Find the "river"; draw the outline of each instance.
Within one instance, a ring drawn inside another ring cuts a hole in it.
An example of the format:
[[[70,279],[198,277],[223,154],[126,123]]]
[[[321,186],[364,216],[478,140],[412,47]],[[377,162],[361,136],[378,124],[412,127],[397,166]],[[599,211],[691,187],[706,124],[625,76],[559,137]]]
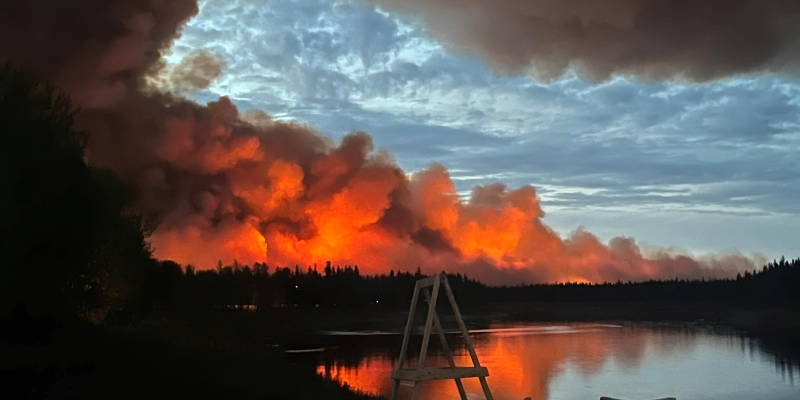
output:
[[[800,369],[795,358],[787,357],[764,341],[733,332],[690,326],[630,324],[499,324],[470,332],[480,363],[489,369],[488,384],[496,400],[521,400],[526,397],[536,400],[598,400],[602,395],[633,400],[675,397],[679,400],[795,400],[800,399]],[[392,389],[391,371],[396,367],[402,336],[396,332],[340,332],[327,332],[327,350],[315,355],[316,373],[345,384],[356,391],[389,397]],[[457,385],[451,380],[422,383],[421,399],[458,399]],[[448,341],[454,349],[457,366],[471,366],[470,356],[458,335],[448,334]],[[434,334],[425,366],[447,366],[446,359]],[[463,380],[469,399],[484,399],[478,379],[471,378]],[[409,363],[413,366],[418,355],[420,343],[418,335],[410,345]],[[412,388],[402,385],[399,398],[410,398]]]

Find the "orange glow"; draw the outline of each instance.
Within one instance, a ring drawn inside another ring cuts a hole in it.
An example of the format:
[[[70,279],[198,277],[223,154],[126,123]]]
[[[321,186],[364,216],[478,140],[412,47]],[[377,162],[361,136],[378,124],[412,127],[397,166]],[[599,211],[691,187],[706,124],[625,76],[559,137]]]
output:
[[[352,368],[335,363],[332,365],[321,365],[317,367],[317,374],[337,382],[343,385],[347,384],[349,388],[357,392],[374,396],[378,396],[391,391],[391,381],[386,378],[391,376],[394,365],[390,359],[378,357],[369,357],[360,364],[358,368]]]
[[[562,280],[559,280],[553,283],[567,284],[566,283],[588,284],[591,283],[589,280],[583,277],[579,276],[574,276],[572,277],[567,277]]]
[[[275,122],[250,125],[240,120],[236,109],[226,98],[201,109],[206,115],[200,119],[168,118],[156,155],[164,161],[197,175],[173,190],[184,199],[171,207],[151,238],[157,257],[211,269],[217,261],[246,263],[265,262],[274,266],[310,265],[314,263],[355,264],[366,274],[386,273],[389,269],[462,272],[491,284],[527,282],[597,282],[641,279],[724,275],[721,269],[710,271],[693,258],[662,252],[651,258],[644,256],[633,239],[618,236],[605,245],[590,233],[579,229],[564,239],[544,223],[539,196],[531,185],[512,190],[498,183],[474,187],[468,201],[460,200],[448,171],[437,163],[408,177],[385,152],[373,152],[371,136],[361,132],[347,135],[337,147],[306,127]],[[165,174],[149,174],[147,183],[157,191],[169,186]]]
[[[241,263],[265,262],[273,266],[313,265],[330,261],[335,265],[358,265],[364,274],[384,274],[390,269],[410,271],[420,267],[425,274],[442,271],[461,272],[490,284],[549,282],[592,282],[728,275],[722,267],[710,271],[698,260],[664,251],[649,257],[643,254],[633,239],[618,236],[605,245],[590,233],[579,229],[564,239],[544,223],[539,197],[532,185],[511,189],[500,183],[475,186],[467,200],[461,200],[446,167],[436,164],[410,175],[401,170],[386,151],[374,151],[371,137],[362,131],[349,134],[337,145],[305,126],[269,120],[265,115],[255,125],[244,121],[230,99],[222,98],[205,106],[185,102],[174,105],[157,104],[166,108],[155,139],[147,142],[155,163],[135,179],[141,185],[143,212],[158,216],[159,225],[150,239],[157,257],[205,269],[235,260]],[[753,262],[743,262],[751,270]]]
[[[495,399],[519,399],[530,397],[534,400],[545,400],[551,397],[551,382],[563,373],[567,364],[575,365],[578,373],[588,376],[599,373],[604,364],[612,360],[627,365],[636,365],[649,347],[660,346],[665,339],[655,333],[639,330],[631,331],[626,328],[594,328],[590,326],[566,327],[566,331],[548,331],[549,327],[541,327],[522,332],[498,332],[485,335],[472,334],[481,365],[488,368],[490,375],[487,379]],[[317,373],[358,390],[375,395],[390,396],[392,387],[391,373],[395,366],[396,360],[371,355],[357,366],[346,367],[335,363],[327,366],[321,364],[317,369]],[[421,388],[421,398],[460,398],[453,380],[424,382]],[[483,398],[482,390],[478,378],[462,379],[467,395]],[[472,366],[466,349],[458,349],[454,358],[458,366]],[[430,353],[431,365],[446,366],[446,362],[442,355],[434,356]],[[410,387],[401,386],[401,398],[409,398]],[[412,354],[415,359],[419,354]]]
[[[267,253],[267,247],[265,239],[260,232],[250,224],[244,223],[231,222],[225,224],[225,227],[214,231],[201,229],[194,226],[189,226],[179,230],[153,233],[152,240],[163,245],[155,247],[154,256],[159,258],[191,261],[200,259],[205,260],[216,259],[235,260],[241,263],[249,264],[263,260],[263,255]]]

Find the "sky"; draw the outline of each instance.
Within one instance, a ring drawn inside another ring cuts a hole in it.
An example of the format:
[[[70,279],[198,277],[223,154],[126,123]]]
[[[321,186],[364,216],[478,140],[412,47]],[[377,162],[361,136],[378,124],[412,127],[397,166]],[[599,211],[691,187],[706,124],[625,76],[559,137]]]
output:
[[[760,253],[769,258],[798,256],[800,245],[796,229],[800,224],[800,85],[796,74],[778,73],[743,74],[731,73],[709,79],[657,79],[639,74],[585,74],[567,69],[564,75],[543,77],[521,68],[497,68],[495,60],[478,51],[443,42],[447,35],[418,14],[399,11],[386,1],[274,0],[266,1],[201,0],[199,14],[188,22],[167,59],[176,63],[196,49],[205,49],[225,59],[224,74],[209,87],[189,94],[200,103],[228,95],[240,110],[259,109],[278,120],[297,121],[337,140],[352,131],[368,131],[376,146],[390,151],[398,165],[411,175],[437,161],[447,167],[459,193],[466,197],[474,185],[501,182],[512,188],[534,185],[545,214],[543,221],[562,235],[582,227],[606,241],[616,236],[634,236],[640,246],[672,247],[698,255],[739,250],[745,254]]]

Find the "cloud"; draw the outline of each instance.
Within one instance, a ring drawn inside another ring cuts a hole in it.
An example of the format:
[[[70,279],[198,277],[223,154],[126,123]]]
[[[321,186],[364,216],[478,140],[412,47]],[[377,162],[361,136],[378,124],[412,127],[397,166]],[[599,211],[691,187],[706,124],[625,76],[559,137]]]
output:
[[[38,2],[9,17],[33,22],[13,25],[0,19],[14,37],[38,50],[7,42],[0,52],[64,86],[83,108],[78,121],[90,134],[90,160],[111,167],[140,190],[139,209],[156,227],[151,240],[159,257],[211,267],[217,257],[244,262],[266,261],[274,265],[304,264],[326,260],[361,265],[368,274],[421,265],[426,270],[466,271],[491,282],[641,279],[671,277],[721,276],[733,272],[716,267],[727,262],[735,269],[754,262],[736,254],[718,256],[710,263],[670,251],[643,251],[632,237],[616,237],[606,243],[582,228],[563,237],[544,223],[541,197],[530,184],[480,183],[463,200],[450,172],[440,164],[426,164],[407,174],[387,151],[375,148],[373,137],[360,130],[329,139],[308,125],[279,120],[253,111],[243,114],[231,99],[223,96],[201,105],[166,87],[157,92],[145,84],[160,73],[202,89],[197,96],[209,97],[221,89],[255,104],[283,105],[266,111],[316,121],[352,122],[376,128],[377,136],[415,153],[414,144],[440,154],[460,174],[548,179],[569,176],[583,182],[600,179],[606,190],[622,188],[662,167],[669,172],[659,185],[698,175],[679,162],[652,161],[639,167],[634,163],[654,153],[646,145],[661,140],[657,130],[641,137],[626,130],[640,122],[614,114],[644,98],[656,103],[659,97],[618,82],[594,88],[572,79],[552,87],[504,80],[497,87],[478,61],[467,62],[431,51],[431,43],[415,37],[409,27],[373,7],[354,9],[325,2],[272,2],[273,7],[256,7],[258,3],[214,3],[206,10],[218,11],[217,19],[197,21],[199,37],[189,28],[167,64],[161,56],[181,30],[182,23],[197,11],[194,2],[146,3],[121,0],[85,10],[71,3],[59,12],[60,25],[38,15]],[[197,37],[227,61],[226,75],[218,76],[217,60],[190,52]],[[348,25],[383,31],[375,40],[349,40]],[[270,37],[285,53],[268,51],[270,46],[246,46],[233,40],[257,41]],[[387,79],[386,91],[372,91],[367,84],[375,73]],[[571,106],[596,106],[597,114],[579,115]],[[257,28],[271,21],[291,21],[270,32]],[[351,118],[327,117],[332,109],[351,114]],[[238,26],[232,36],[216,36],[227,26]],[[77,65],[92,66],[78,74],[64,74]],[[661,119],[650,117],[647,129],[659,129]],[[60,38],[75,38],[62,55]],[[57,56],[40,57],[41,49],[52,49]],[[42,24],[47,25],[47,37],[35,34]],[[549,134],[538,142],[530,133]]]
[[[796,207],[790,197],[798,195],[791,184],[800,173],[790,154],[798,147],[800,90],[792,80],[768,77],[729,80],[703,85],[685,85],[669,82],[642,84],[623,78],[595,85],[573,77],[548,84],[535,83],[524,77],[497,77],[478,60],[450,54],[408,18],[380,11],[367,2],[275,1],[262,8],[246,2],[209,2],[185,30],[181,42],[201,46],[207,39],[205,32],[241,15],[263,22],[241,34],[216,36],[230,50],[224,54],[234,66],[228,69],[229,82],[252,82],[252,88],[216,87],[217,93],[232,95],[241,107],[263,107],[272,115],[310,123],[337,138],[352,130],[365,129],[375,137],[377,144],[395,153],[399,164],[409,171],[423,168],[433,159],[450,167],[459,192],[468,192],[472,185],[500,178],[512,185],[564,185],[605,191],[590,195],[543,194],[547,204],[575,207],[623,207],[657,209],[713,210],[743,214],[792,212]],[[695,190],[682,197],[637,194],[636,188],[654,184],[720,187],[725,184],[739,188],[734,196],[711,190]],[[289,64],[272,64],[271,57],[251,57],[248,49],[268,46],[276,37],[293,37],[300,48],[291,47]],[[351,35],[368,36],[374,26],[382,39],[369,48],[376,62],[366,71],[360,64],[361,45]],[[300,80],[281,75],[287,66],[304,71]],[[298,18],[308,18],[304,24],[293,23]],[[313,69],[303,63],[313,59]]]
[[[177,93],[187,94],[196,91],[209,88],[212,83],[221,76],[225,65],[225,60],[220,55],[214,54],[202,49],[190,53],[181,60],[178,64],[167,66],[161,69],[156,76],[152,78],[150,84],[154,86],[154,90],[170,90]]]
[[[764,1],[754,0],[614,0],[600,2],[592,0],[554,1],[542,0],[501,0],[489,2],[478,0],[454,2],[442,0],[371,0],[377,4],[418,16],[440,41],[455,52],[478,55],[500,73],[529,73],[535,78],[547,81],[561,77],[570,69],[585,79],[597,81],[607,80],[614,75],[626,75],[649,81],[678,78],[693,81],[705,81],[739,74],[773,72],[797,74],[800,63],[800,4],[791,0]]]

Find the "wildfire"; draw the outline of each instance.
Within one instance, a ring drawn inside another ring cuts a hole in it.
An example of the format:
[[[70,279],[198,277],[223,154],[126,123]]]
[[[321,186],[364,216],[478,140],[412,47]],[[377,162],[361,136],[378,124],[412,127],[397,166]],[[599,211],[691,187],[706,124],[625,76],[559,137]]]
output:
[[[384,273],[389,269],[413,269],[418,266],[428,272],[440,270],[469,273],[489,282],[503,282],[520,278],[527,281],[586,282],[671,277],[678,270],[688,275],[707,273],[695,259],[664,254],[654,259],[644,257],[632,238],[616,238],[606,246],[589,232],[577,231],[565,240],[543,222],[539,196],[531,185],[512,190],[499,183],[475,187],[468,201],[460,201],[446,167],[435,164],[408,177],[385,152],[374,152],[371,137],[362,131],[347,135],[338,146],[304,126],[274,122],[258,126],[243,123],[232,103],[224,98],[206,108],[194,106],[198,111],[210,111],[200,121],[166,122],[159,154],[168,154],[162,176],[175,174],[169,170],[182,167],[189,170],[180,180],[155,187],[143,186],[145,193],[165,190],[184,206],[176,209],[157,204],[152,211],[164,217],[151,239],[157,257],[208,268],[218,261],[263,262],[273,265],[303,265],[330,260],[335,263],[360,265],[365,274]],[[288,132],[303,139],[300,144],[282,142]],[[177,142],[172,138],[188,135],[190,139]],[[187,192],[175,192],[176,187],[193,188]],[[179,133],[170,130],[179,125]]]
[[[156,257],[210,269],[218,262],[266,262],[273,266],[306,265],[329,260],[336,264],[357,264],[365,274],[386,273],[389,269],[462,272],[490,283],[581,280],[589,282],[681,277],[720,276],[755,267],[752,260],[736,255],[703,262],[667,252],[644,256],[632,238],[614,238],[607,246],[590,233],[578,229],[564,239],[545,224],[539,198],[532,185],[511,190],[502,184],[476,186],[467,202],[460,200],[446,167],[434,163],[409,177],[386,151],[374,150],[371,136],[363,132],[348,134],[339,144],[304,125],[274,121],[258,111],[243,117],[226,96],[202,106],[184,98],[183,94],[208,86],[223,70],[223,60],[200,50],[176,66],[167,66],[162,58],[184,22],[198,11],[196,1],[145,2],[130,0],[115,0],[93,4],[93,8],[59,3],[59,7],[21,6],[2,14],[0,25],[11,42],[0,40],[0,55],[30,69],[67,91],[81,110],[77,117],[78,128],[89,133],[89,158],[92,163],[111,167],[139,190],[138,209],[155,229],[150,239]]]
[[[615,238],[606,246],[590,233],[579,229],[564,240],[544,223],[540,199],[532,185],[511,190],[501,183],[476,186],[467,202],[460,199],[447,169],[437,163],[408,177],[385,151],[374,151],[371,137],[363,132],[352,133],[337,144],[308,127],[264,119],[257,125],[245,121],[227,97],[203,106],[186,101],[148,95],[137,100],[160,110],[152,115],[137,115],[131,125],[159,126],[154,141],[140,144],[152,156],[144,161],[119,156],[106,161],[138,184],[142,194],[141,209],[148,215],[155,215],[159,223],[151,239],[157,257],[208,269],[218,262],[263,263],[280,266],[305,265],[329,260],[339,264],[356,264],[367,274],[385,273],[389,269],[464,272],[490,283],[529,281],[568,282],[594,282],[722,274],[722,270],[708,270],[692,258],[665,253],[646,258],[632,238]]]

